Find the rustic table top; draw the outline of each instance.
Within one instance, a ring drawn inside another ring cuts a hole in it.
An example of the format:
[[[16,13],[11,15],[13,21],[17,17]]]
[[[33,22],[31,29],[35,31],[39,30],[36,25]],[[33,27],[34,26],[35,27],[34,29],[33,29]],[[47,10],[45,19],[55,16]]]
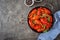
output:
[[[24,0],[0,0],[0,40],[8,40],[6,39],[15,40],[37,40],[37,38],[39,34],[40,33],[37,33],[33,31],[29,28],[29,26],[27,22],[27,17],[30,10],[35,7],[40,6],[44,6],[45,3],[50,3],[53,7],[52,13],[53,11],[53,13],[60,9],[60,0],[42,0],[44,1],[40,3],[36,3],[35,1],[35,3],[32,7],[28,7],[24,5]],[[57,37],[56,40],[60,40],[60,37]]]

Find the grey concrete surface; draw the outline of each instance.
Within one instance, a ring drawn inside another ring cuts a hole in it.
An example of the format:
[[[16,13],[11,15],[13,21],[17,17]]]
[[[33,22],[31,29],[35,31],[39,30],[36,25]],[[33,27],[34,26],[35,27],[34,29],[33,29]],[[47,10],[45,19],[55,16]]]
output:
[[[50,2],[53,6],[53,10],[52,11],[53,13],[58,10],[60,9],[60,5],[59,7],[60,3],[59,4],[60,1],[58,0],[59,1],[55,0],[51,1],[53,0],[47,0],[40,3],[35,3],[32,7],[28,7],[24,5],[24,0],[0,0],[0,40],[9,40],[7,39],[14,40],[37,40],[37,38],[39,34],[35,32],[30,29],[28,23],[27,22],[27,18],[29,11],[33,8],[37,6],[39,6],[43,5],[48,2],[49,4]]]

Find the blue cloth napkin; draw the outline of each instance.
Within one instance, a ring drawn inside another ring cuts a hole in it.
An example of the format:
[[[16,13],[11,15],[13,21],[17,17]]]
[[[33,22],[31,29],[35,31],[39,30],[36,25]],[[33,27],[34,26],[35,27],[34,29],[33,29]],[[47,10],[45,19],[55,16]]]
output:
[[[47,33],[42,33],[39,35],[37,40],[54,40],[60,33],[60,11],[57,11],[54,15],[55,21],[52,28],[51,27],[50,31],[46,32]]]

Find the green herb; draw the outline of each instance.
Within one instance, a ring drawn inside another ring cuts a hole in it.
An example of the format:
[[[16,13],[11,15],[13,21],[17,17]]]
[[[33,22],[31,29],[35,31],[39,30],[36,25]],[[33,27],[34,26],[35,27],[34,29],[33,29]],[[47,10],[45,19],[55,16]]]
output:
[[[46,25],[41,26],[45,29],[46,27]]]
[[[50,17],[47,18],[48,22],[50,22]]]
[[[44,30],[44,32],[47,32],[49,30]]]
[[[35,20],[32,20],[32,23],[35,24],[36,24]]]
[[[37,15],[38,14],[33,14],[33,17]]]
[[[42,18],[47,16],[45,13],[40,16]]]

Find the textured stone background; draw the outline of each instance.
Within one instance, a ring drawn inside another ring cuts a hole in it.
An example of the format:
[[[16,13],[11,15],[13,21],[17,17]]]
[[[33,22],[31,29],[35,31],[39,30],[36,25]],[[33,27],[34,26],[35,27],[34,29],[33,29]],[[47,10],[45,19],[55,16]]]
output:
[[[39,34],[35,32],[30,29],[27,23],[27,19],[28,13],[31,9],[37,6],[41,6],[42,4],[42,6],[46,3],[51,3],[53,6],[53,10],[51,9],[53,13],[58,10],[60,9],[60,5],[59,7],[60,3],[59,4],[60,1],[58,0],[44,0],[44,1],[40,3],[36,3],[31,7],[26,7],[24,4],[24,0],[0,0],[0,40],[8,40],[6,39],[15,40],[37,40],[37,37]],[[60,40],[58,36],[56,40]]]

